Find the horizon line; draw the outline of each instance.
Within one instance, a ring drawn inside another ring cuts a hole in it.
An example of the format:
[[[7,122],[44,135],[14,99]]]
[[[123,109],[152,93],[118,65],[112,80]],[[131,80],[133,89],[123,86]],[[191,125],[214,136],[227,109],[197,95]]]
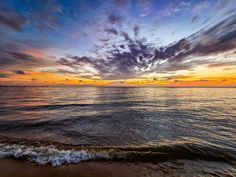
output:
[[[236,88],[236,86],[163,86],[147,85],[148,86],[143,85],[137,86],[138,85],[134,86],[130,85],[128,86],[122,85],[118,86],[110,85],[0,85],[0,87],[122,87],[126,88],[133,87],[148,87],[165,88]]]

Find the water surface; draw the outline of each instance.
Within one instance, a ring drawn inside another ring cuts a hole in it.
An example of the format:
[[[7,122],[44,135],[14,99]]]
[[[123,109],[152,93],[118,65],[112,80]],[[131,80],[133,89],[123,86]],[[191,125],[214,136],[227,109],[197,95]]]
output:
[[[0,133],[1,137],[0,156],[5,157],[18,157],[27,156],[30,160],[42,164],[50,163],[54,165],[59,165],[65,163],[77,163],[83,160],[118,160],[140,161],[154,163],[161,161],[175,161],[183,160],[187,164],[200,161],[198,168],[203,169],[205,164],[210,164],[216,161],[211,169],[215,172],[230,175],[235,174],[236,144],[236,88],[184,88],[126,87],[0,87]],[[65,154],[70,156],[69,160],[64,158]],[[54,157],[60,157],[58,161]],[[34,146],[37,140],[38,145]],[[31,152],[26,152],[30,148]],[[44,147],[44,153],[41,152]],[[228,166],[222,169],[224,165]]]

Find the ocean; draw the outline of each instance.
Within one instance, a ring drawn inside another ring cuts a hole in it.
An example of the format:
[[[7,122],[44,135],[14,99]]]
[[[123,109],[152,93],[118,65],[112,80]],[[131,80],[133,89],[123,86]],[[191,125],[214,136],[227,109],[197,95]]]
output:
[[[86,161],[117,162],[123,164],[149,164],[149,166],[164,166],[148,176],[158,176],[162,170],[175,172],[176,176],[236,176],[236,88],[169,88],[147,87],[77,87],[0,87],[0,159],[21,159],[40,166],[47,165],[56,167],[71,164],[80,164]]]

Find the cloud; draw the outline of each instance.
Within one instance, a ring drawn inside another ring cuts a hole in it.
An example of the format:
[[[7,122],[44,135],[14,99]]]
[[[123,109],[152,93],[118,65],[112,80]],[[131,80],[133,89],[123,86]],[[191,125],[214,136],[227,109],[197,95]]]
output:
[[[0,56],[0,64],[1,62],[0,68],[3,68],[1,67],[11,65],[16,63],[16,60],[13,59],[8,57],[2,56]]]
[[[22,60],[36,62],[36,59],[32,56],[27,54],[16,52],[6,52],[8,53],[10,58],[17,60]]]
[[[151,7],[151,3],[150,0],[139,0],[139,5],[141,9],[141,13],[140,16],[142,17],[147,16],[150,12]]]
[[[115,14],[110,14],[109,16],[108,14],[107,20],[110,24],[115,25],[113,24],[118,24],[122,22],[122,18],[119,16]]]
[[[193,57],[202,56],[214,55],[235,49],[236,35],[236,31],[235,27],[236,23],[236,19],[234,15],[229,17],[211,27],[207,27],[200,31],[167,46],[161,46],[159,47],[149,42],[144,38],[132,38],[126,31],[120,31],[119,36],[124,39],[116,43],[106,47],[106,51],[95,56],[73,56],[69,55],[65,58],[61,58],[58,63],[72,68],[77,69],[85,65],[94,68],[101,78],[106,79],[122,79],[133,78],[148,73],[162,71],[160,72],[183,70],[191,70],[194,66],[209,63],[213,63],[217,61],[202,61],[194,60]],[[192,56],[193,60],[185,60]]]
[[[192,78],[192,76],[188,75],[173,75],[171,76],[163,77],[164,79],[169,80],[174,80],[185,79]]]
[[[27,74],[22,70],[17,70],[13,72],[16,74],[23,75]]]
[[[231,1],[232,0],[218,0],[216,4],[216,8],[217,10],[221,10],[227,7]]]
[[[11,11],[8,9],[0,8],[0,22],[1,24],[6,26],[18,32],[22,31],[22,27],[27,21],[25,17],[15,12]]]
[[[210,28],[201,33],[196,33],[193,37],[191,43],[192,47],[190,51],[188,52],[197,53],[201,55],[204,55],[223,52],[232,49],[234,49],[235,45],[236,37],[236,31],[235,27],[236,23],[236,19],[235,16],[231,16]],[[200,35],[198,39],[196,38]]]
[[[134,35],[137,36],[138,36],[138,35],[140,28],[138,25],[135,25],[133,29],[134,31]]]
[[[204,10],[208,8],[210,4],[208,1],[203,1],[199,3],[194,5],[192,11],[198,14],[202,12]]]
[[[189,11],[191,8],[191,2],[187,2],[179,0],[175,0],[171,2],[162,10],[157,12],[157,18],[158,20],[166,17],[169,17],[177,13]]]
[[[174,80],[174,82],[184,82],[181,80]]]
[[[81,57],[68,55],[66,58],[61,58],[57,63],[76,69],[80,67],[87,64],[91,66],[98,71],[99,75],[103,78],[107,79],[120,78],[120,79],[129,77],[130,78],[136,76],[139,69],[141,68],[148,67],[148,66],[145,60],[150,57],[154,56],[154,48],[146,46],[145,40],[132,40],[127,33],[122,32],[120,35],[123,36],[126,43],[125,45],[123,44],[117,46],[113,44],[112,50],[107,51],[107,58],[95,58],[84,56]],[[129,51],[123,51],[126,45]]]
[[[208,82],[210,80],[204,79],[200,79],[198,80],[194,80],[197,81],[204,82]]]
[[[192,23],[193,23],[197,22],[200,18],[200,16],[199,15],[195,15],[192,19]]]
[[[129,34],[123,31],[122,33],[121,31],[121,36],[124,37],[125,41],[132,43],[132,39],[130,38]]]
[[[14,66],[28,66],[26,67],[35,66],[40,66],[42,63],[43,62],[42,59],[33,57],[33,56],[23,53],[19,52],[5,51],[0,51],[0,64],[1,62],[0,68]]]
[[[0,40],[0,68],[3,72],[5,70],[13,71],[17,74],[25,74],[29,67],[41,69],[44,67],[45,71],[89,78],[116,79],[126,79],[138,77],[152,73],[173,73],[179,70],[190,70],[199,65],[205,65],[209,67],[219,67],[218,60],[207,56],[214,56],[231,50],[235,50],[235,40],[236,36],[235,25],[235,16],[226,15],[209,17],[217,7],[221,9],[225,8],[224,3],[219,3],[213,7],[213,3],[209,1],[198,1],[197,3],[192,1],[178,0],[162,3],[154,3],[150,0],[140,0],[131,5],[135,1],[125,0],[113,0],[113,2],[99,3],[98,9],[90,14],[83,4],[74,7],[58,4],[54,1],[37,1],[34,3],[22,2],[24,9],[17,10],[6,9],[0,8],[0,20],[1,30],[4,34]],[[155,23],[157,19],[149,18],[140,18],[140,16],[154,15],[155,12],[160,18],[173,16],[172,18],[161,19],[157,24],[169,29],[163,29],[158,30]],[[191,22],[191,16],[193,25],[201,30],[189,36],[183,36],[191,31],[196,31],[196,28],[184,27],[186,21],[183,20],[183,15],[189,15],[187,23]],[[58,57],[52,60],[58,60],[55,66],[49,67],[51,60],[46,57],[47,52]],[[175,35],[171,36],[161,35],[168,34],[168,30],[172,31],[178,29]],[[34,48],[44,51],[42,55],[37,55],[33,51]],[[201,15],[209,6],[213,8],[209,13]],[[169,43],[168,45],[163,45],[159,43],[163,38],[164,43]],[[227,65],[222,60],[221,66]],[[173,78],[173,80],[182,80],[179,78]],[[168,40],[174,41],[171,45]],[[162,5],[166,7],[161,11]],[[224,21],[218,21],[224,17]],[[6,27],[13,30],[5,30]],[[160,36],[160,40],[154,40]],[[21,33],[11,32],[14,30]],[[91,4],[91,8],[96,4]],[[176,24],[167,24],[172,22]],[[94,45],[94,49],[90,47]]]
[[[208,68],[223,67],[236,67],[236,61],[234,62],[230,62],[216,63],[211,63],[207,65]]]
[[[110,29],[105,29],[105,33],[106,32],[109,34],[118,35],[118,31],[114,28],[108,28]]]
[[[8,78],[9,76],[9,74],[1,73],[0,74],[0,78]]]

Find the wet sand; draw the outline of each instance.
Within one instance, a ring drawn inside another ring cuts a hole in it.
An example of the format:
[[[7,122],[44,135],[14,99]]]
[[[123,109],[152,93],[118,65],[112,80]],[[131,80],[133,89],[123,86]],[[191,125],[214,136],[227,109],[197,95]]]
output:
[[[208,162],[204,163],[204,168],[202,165],[203,161],[185,161],[165,162],[156,164],[148,163],[139,163],[117,162],[111,161],[103,162],[99,161],[83,162],[76,164],[63,165],[55,167],[48,165],[40,166],[35,164],[28,161],[12,159],[0,159],[0,177],[183,177],[216,176],[227,176],[232,177],[236,176],[236,167],[228,164],[222,163]]]
[[[136,169],[134,165],[130,165],[118,163],[96,162],[84,162],[77,164],[67,165],[63,165],[58,167],[46,166],[40,166],[27,162],[19,160],[6,159],[2,159],[1,161],[0,159],[0,176],[3,177],[79,177],[112,177],[124,177],[139,176],[138,169]]]
[[[169,172],[161,171],[161,165],[157,168],[150,164],[129,163],[115,162],[82,162],[78,164],[62,165],[63,166],[53,167],[48,165],[42,166],[37,165],[26,161],[9,159],[0,159],[0,177],[135,177],[146,176],[144,177],[151,176],[180,176],[176,170],[170,171]]]

